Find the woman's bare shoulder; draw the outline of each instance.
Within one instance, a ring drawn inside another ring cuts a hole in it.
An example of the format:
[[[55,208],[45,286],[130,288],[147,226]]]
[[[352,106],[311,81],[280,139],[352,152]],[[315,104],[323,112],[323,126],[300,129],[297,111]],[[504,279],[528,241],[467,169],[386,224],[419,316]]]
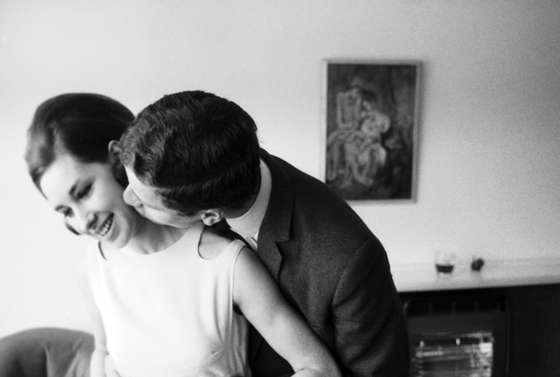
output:
[[[220,235],[214,230],[209,227],[205,227],[201,237],[199,248],[199,253],[202,258],[208,260],[213,259],[220,255],[232,241],[231,240]]]

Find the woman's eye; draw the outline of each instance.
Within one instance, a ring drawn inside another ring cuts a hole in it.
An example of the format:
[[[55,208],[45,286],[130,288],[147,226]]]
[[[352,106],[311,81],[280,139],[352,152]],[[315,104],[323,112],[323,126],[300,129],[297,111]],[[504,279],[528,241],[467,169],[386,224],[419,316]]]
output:
[[[90,193],[92,186],[92,184],[88,184],[82,188],[76,195],[77,200],[78,199],[81,199],[85,197]]]
[[[63,224],[65,225],[66,229],[70,231],[72,233],[76,235],[80,235],[81,234],[72,227],[72,226],[67,223]]]

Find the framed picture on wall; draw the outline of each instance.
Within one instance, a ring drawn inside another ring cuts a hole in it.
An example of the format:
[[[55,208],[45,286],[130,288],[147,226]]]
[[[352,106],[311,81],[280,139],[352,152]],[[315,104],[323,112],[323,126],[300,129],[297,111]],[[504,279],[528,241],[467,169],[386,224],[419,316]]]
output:
[[[323,123],[322,171],[326,184],[347,200],[380,200],[415,199],[417,139],[419,112],[419,96],[420,62],[414,61],[324,60]]]

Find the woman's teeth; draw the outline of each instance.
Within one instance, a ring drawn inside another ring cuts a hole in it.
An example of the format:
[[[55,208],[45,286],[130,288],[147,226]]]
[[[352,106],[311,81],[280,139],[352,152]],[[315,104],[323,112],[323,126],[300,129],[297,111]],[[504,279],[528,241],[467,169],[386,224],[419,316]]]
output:
[[[111,227],[113,222],[113,215],[111,215],[105,220],[100,229],[98,233],[99,235],[103,237],[107,234]]]

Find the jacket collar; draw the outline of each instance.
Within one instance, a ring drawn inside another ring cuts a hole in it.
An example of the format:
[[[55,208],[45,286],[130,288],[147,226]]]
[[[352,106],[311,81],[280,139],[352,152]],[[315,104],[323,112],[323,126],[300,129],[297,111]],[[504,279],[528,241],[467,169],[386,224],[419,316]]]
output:
[[[294,198],[294,193],[290,179],[283,167],[280,160],[261,149],[260,153],[261,157],[268,167],[271,173],[272,183],[271,193],[268,207],[259,232],[258,253],[262,260],[276,279],[277,278],[282,259],[282,255],[277,244],[290,240]]]

